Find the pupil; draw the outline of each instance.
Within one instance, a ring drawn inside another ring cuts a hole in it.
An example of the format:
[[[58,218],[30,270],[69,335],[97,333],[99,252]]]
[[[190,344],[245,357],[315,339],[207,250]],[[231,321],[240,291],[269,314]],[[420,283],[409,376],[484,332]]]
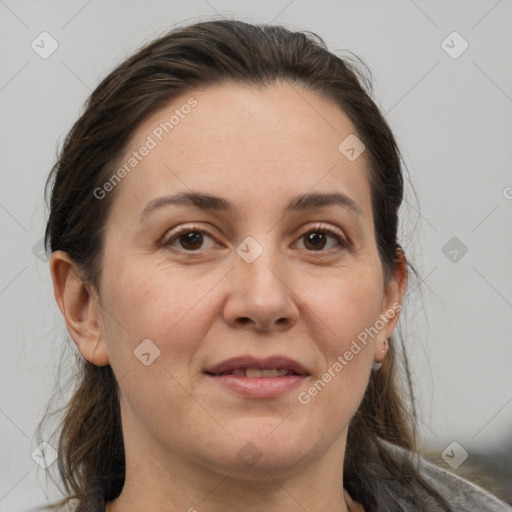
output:
[[[322,239],[325,243],[325,235],[322,233],[312,233],[305,239],[307,240],[306,245],[311,242],[313,242],[313,248],[318,248],[319,246],[315,243]],[[319,248],[323,248],[323,245]]]
[[[182,234],[182,243],[184,239],[184,245],[183,243],[181,244],[185,247],[188,243],[194,247],[187,247],[190,248],[196,249],[200,247],[202,240],[202,234],[197,232],[192,232],[192,231],[183,236]]]

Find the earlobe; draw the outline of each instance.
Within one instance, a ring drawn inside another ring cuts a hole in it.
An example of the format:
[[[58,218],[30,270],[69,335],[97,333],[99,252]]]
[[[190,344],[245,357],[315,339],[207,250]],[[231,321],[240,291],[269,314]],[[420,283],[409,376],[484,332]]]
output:
[[[103,335],[100,315],[101,309],[97,299],[93,294],[94,290],[87,286],[82,280],[73,261],[69,258],[68,254],[62,251],[54,251],[50,259],[50,268],[56,301],[65,320],[67,328],[70,334],[82,355],[86,360],[98,366],[103,366],[109,364],[109,358]]]

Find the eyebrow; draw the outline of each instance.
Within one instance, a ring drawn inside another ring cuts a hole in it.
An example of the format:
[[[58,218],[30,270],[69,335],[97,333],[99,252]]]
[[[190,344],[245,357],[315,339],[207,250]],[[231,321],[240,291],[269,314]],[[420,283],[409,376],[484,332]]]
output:
[[[205,211],[218,211],[233,212],[235,209],[234,205],[224,198],[207,194],[196,192],[185,192],[170,196],[160,197],[149,202],[145,207],[139,216],[140,222],[151,213],[167,205],[179,205],[193,207]],[[364,218],[363,212],[359,205],[352,199],[348,196],[339,192],[334,193],[309,193],[293,197],[284,208],[284,213],[296,212],[310,209],[335,205],[345,208],[360,218]]]

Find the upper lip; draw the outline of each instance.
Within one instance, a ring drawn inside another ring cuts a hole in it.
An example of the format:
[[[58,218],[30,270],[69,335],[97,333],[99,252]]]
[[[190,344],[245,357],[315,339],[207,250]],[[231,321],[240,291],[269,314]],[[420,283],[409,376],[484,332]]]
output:
[[[205,371],[205,373],[214,374],[218,374],[236,369],[244,368],[267,369],[286,369],[300,375],[309,375],[309,373],[302,364],[286,356],[277,355],[264,358],[259,358],[248,355],[231,358],[209,367]]]

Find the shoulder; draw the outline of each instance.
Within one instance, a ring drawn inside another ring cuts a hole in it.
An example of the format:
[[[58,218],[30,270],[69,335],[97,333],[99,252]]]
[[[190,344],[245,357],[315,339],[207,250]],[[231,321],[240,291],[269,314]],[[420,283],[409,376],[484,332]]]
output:
[[[512,507],[508,505],[489,492],[467,480],[434,464],[422,457],[419,457],[420,471],[425,480],[438,490],[440,494],[448,500],[455,510],[467,511],[490,512],[512,512]]]
[[[425,481],[441,495],[452,507],[453,512],[512,512],[512,507],[508,505],[489,492],[467,480],[438,466],[416,453],[389,443],[384,443],[398,456],[404,456],[413,461]],[[389,491],[402,506],[404,511],[413,510],[410,506],[410,502],[403,490],[391,484]],[[432,504],[429,510],[434,511],[440,510],[426,490],[422,492],[421,498],[425,503]]]

